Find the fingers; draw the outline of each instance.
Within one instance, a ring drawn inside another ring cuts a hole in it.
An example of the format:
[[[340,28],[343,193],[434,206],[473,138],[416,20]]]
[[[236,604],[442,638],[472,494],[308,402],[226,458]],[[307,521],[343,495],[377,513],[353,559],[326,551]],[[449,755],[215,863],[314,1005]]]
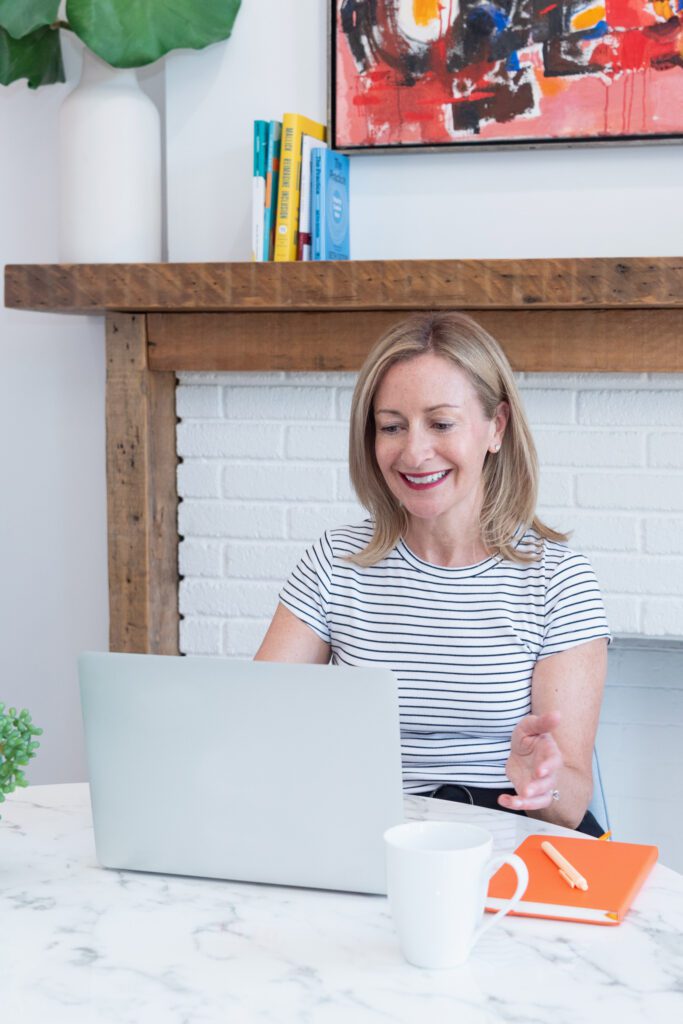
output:
[[[533,758],[530,756],[520,771],[519,765],[513,767],[508,761],[508,776],[516,790],[515,794],[501,796],[498,802],[506,808],[516,810],[536,810],[549,806],[552,800],[552,792],[556,788],[563,762],[561,753],[551,734],[546,734],[538,738]]]
[[[551,711],[540,715],[531,714],[524,717],[518,724],[516,729],[523,731],[527,736],[534,736],[550,732],[558,726],[562,717],[558,711]]]
[[[510,810],[519,810],[524,811],[544,809],[552,804],[552,790],[550,789],[536,796],[528,797],[522,797],[517,794],[504,794],[498,797],[498,803],[503,807]]]

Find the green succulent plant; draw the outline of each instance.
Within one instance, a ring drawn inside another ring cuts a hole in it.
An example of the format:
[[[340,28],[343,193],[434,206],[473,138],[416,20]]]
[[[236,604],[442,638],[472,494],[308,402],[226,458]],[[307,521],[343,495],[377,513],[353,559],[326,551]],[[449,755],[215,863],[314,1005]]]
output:
[[[61,0],[0,0],[0,84],[7,85],[16,80],[26,78],[29,88],[65,81],[61,44],[61,31],[71,31],[94,53],[114,67],[135,68],[150,64],[174,49],[185,48],[199,49],[229,37],[242,0],[146,0],[66,0],[66,21],[57,20]]]
[[[0,803],[4,801],[6,795],[12,792],[18,787],[26,787],[28,783],[22,770],[35,755],[39,744],[33,737],[42,734],[42,729],[34,726],[29,713],[25,708],[19,712],[14,708],[5,709],[5,705],[0,702]]]

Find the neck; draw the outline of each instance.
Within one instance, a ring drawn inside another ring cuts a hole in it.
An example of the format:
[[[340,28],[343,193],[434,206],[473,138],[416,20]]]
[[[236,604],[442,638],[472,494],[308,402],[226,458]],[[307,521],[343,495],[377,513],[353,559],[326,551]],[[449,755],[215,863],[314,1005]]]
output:
[[[404,539],[409,548],[421,559],[434,565],[456,568],[475,564],[485,559],[490,553],[482,542],[479,524],[473,524],[470,528],[446,530],[440,524],[411,519],[408,526]]]

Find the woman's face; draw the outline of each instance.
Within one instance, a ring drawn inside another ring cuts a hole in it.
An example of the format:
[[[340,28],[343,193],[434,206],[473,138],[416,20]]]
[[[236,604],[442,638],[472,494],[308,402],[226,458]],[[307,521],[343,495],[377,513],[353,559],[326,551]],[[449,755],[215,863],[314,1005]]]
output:
[[[483,497],[482,469],[487,452],[501,443],[508,415],[508,405],[501,403],[493,419],[488,421],[468,375],[448,360],[431,352],[397,364],[387,371],[376,393],[373,408],[376,428],[375,451],[378,464],[386,484],[411,517],[423,520],[440,520],[444,526],[468,527],[479,519]]]

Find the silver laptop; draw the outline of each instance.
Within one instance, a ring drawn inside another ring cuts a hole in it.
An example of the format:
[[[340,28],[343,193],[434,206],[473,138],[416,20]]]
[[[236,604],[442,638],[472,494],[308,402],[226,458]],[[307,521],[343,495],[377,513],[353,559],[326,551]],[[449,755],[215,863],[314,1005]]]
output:
[[[403,820],[397,682],[388,669],[250,662],[211,657],[86,653],[78,660],[97,857],[104,867],[373,893],[386,893],[383,830]]]

